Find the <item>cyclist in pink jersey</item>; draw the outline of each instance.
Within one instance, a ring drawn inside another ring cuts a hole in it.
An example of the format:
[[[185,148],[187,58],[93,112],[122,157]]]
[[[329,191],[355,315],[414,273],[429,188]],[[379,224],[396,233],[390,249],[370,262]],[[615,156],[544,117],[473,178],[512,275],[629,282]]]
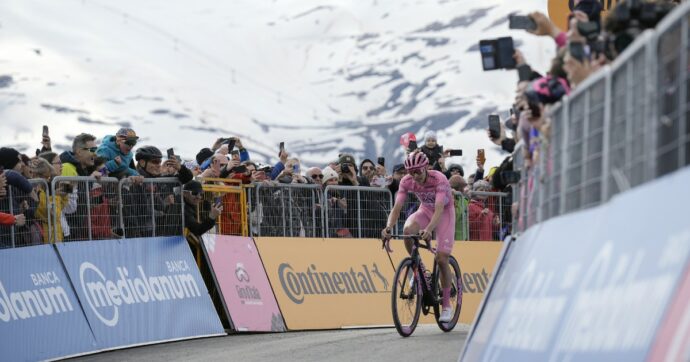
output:
[[[383,239],[389,240],[391,236],[391,230],[397,221],[409,191],[415,193],[421,204],[418,210],[407,218],[404,227],[403,234],[408,235],[419,234],[422,239],[431,240],[432,232],[436,230],[437,248],[436,258],[441,275],[442,297],[442,311],[438,321],[447,322],[452,318],[452,309],[450,305],[451,276],[448,259],[454,245],[455,217],[455,209],[450,184],[443,173],[433,170],[427,170],[428,159],[423,152],[413,152],[407,158],[404,165],[409,174],[402,178],[393,208],[388,218],[387,226],[382,232]],[[405,238],[405,243],[408,253],[410,253],[413,241]]]

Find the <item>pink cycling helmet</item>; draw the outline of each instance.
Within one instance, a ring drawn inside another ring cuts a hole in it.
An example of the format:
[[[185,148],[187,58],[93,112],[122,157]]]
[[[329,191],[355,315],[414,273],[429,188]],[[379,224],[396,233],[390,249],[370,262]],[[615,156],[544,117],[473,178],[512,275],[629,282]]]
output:
[[[404,164],[406,170],[412,170],[424,168],[428,165],[429,162],[427,157],[424,153],[420,152],[416,152],[410,154],[405,161]]]

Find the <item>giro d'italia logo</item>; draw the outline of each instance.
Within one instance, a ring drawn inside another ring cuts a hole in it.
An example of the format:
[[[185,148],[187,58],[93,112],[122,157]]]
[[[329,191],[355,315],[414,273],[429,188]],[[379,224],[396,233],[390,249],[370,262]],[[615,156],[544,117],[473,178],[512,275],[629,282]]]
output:
[[[248,273],[244,267],[243,263],[236,263],[235,274],[238,281],[247,283],[250,282],[249,274]]]

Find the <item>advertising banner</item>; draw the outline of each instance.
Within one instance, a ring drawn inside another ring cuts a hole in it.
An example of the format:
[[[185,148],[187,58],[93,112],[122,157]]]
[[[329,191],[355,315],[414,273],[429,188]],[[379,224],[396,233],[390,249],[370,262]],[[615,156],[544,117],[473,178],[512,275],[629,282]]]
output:
[[[607,361],[615,360],[644,361],[682,274],[686,269],[690,252],[690,228],[684,206],[690,203],[690,193],[679,193],[690,181],[690,170],[685,170],[621,194],[608,203],[596,208],[551,219],[515,242],[511,247],[478,320],[469,336],[462,358],[468,361],[532,361],[536,360]],[[679,323],[681,331],[686,327]]]
[[[225,334],[186,241],[182,236],[151,238],[89,241],[57,244],[57,248],[75,288],[87,318],[101,349],[204,336]]]
[[[374,239],[338,239],[278,238],[260,237],[255,240],[288,329],[292,330],[315,329],[329,329],[358,326],[373,326],[392,325],[391,298],[391,284],[395,270],[385,251],[381,249],[381,241]],[[468,302],[463,302],[462,321],[471,321],[491,274],[502,243],[474,242],[456,242],[453,255],[467,258],[467,266],[459,258],[464,279],[469,283]],[[401,241],[394,241],[391,258],[395,268],[407,254]],[[431,268],[433,261],[429,253],[424,252],[426,265]],[[428,317],[419,323],[434,323],[432,317]]]
[[[95,349],[96,343],[81,307],[52,245],[41,245],[0,251],[0,343],[1,359],[8,361],[33,360],[43,360],[73,355]]]
[[[206,255],[223,298],[226,310],[236,331],[267,332],[280,332],[285,331],[285,325],[266,273],[254,242],[252,238],[222,235],[207,234],[202,237]]]

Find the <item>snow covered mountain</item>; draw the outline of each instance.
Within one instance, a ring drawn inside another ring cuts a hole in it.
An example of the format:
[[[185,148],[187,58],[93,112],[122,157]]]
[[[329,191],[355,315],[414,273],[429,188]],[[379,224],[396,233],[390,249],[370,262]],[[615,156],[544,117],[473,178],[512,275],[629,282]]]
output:
[[[40,144],[41,125],[48,123],[55,148],[68,149],[73,136],[84,131],[100,137],[113,133],[121,126],[132,126],[142,138],[141,144],[153,144],[162,149],[171,147],[190,160],[201,147],[209,146],[216,137],[239,135],[256,160],[275,162],[278,142],[285,141],[289,151],[310,165],[321,165],[343,151],[353,152],[358,158],[385,156],[390,166],[403,157],[398,141],[401,134],[412,130],[420,139],[426,130],[437,130],[439,142],[448,148],[462,148],[466,156],[453,161],[471,169],[477,148],[486,148],[489,165],[498,164],[502,156],[485,135],[487,113],[509,109],[517,76],[513,71],[482,72],[477,46],[480,39],[512,35],[532,66],[545,71],[554,52],[552,41],[508,29],[507,16],[511,12],[546,11],[546,0],[507,2],[495,0],[321,0],[317,1],[277,0],[190,1],[81,0],[49,1],[27,0],[3,0],[0,5],[0,145],[15,147],[30,154]]]

